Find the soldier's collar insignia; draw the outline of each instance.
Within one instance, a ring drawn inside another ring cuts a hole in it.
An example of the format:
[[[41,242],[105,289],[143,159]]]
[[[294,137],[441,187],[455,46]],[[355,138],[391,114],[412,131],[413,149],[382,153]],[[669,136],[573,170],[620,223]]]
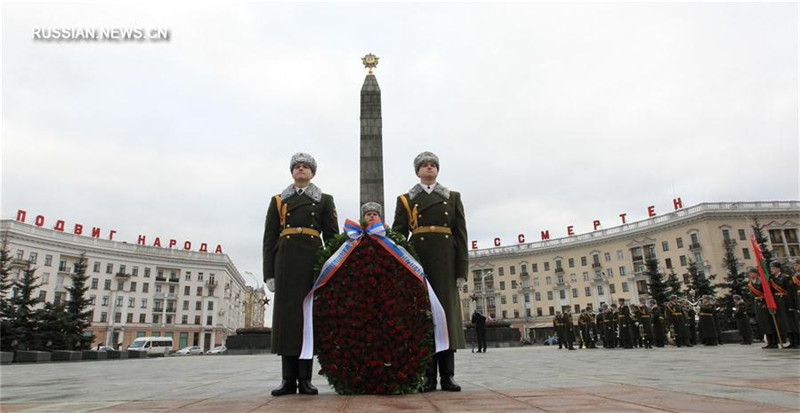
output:
[[[321,189],[312,183],[309,183],[308,187],[306,187],[303,193],[303,196],[307,196],[314,201],[318,203],[321,199],[322,193]],[[290,184],[281,194],[281,199],[285,200],[289,198],[297,195],[294,184]]]
[[[433,192],[437,193],[442,196],[446,199],[450,199],[450,190],[437,182],[434,187],[432,191]],[[413,200],[418,194],[425,192],[425,190],[421,184],[417,184],[409,190],[409,198]]]

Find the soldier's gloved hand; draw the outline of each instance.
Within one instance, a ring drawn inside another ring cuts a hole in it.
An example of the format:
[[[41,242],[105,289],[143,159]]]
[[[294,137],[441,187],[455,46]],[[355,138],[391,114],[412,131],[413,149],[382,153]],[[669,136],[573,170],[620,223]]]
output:
[[[464,278],[459,277],[458,279],[457,277],[457,286],[459,289],[463,288],[464,285],[466,285],[466,279]]]
[[[271,292],[274,292],[275,290],[275,285],[274,278],[270,279],[269,278],[266,282],[267,289]]]

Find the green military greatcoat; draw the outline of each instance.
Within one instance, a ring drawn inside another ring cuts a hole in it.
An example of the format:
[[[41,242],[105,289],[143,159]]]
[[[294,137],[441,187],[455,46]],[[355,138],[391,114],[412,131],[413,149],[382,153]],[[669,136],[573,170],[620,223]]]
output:
[[[322,239],[329,239],[338,234],[338,220],[333,197],[322,193],[320,189],[311,183],[301,195],[297,195],[293,185],[271,199],[267,213],[263,243],[263,270],[264,280],[275,279],[275,290],[271,342],[271,351],[282,356],[299,356],[302,348],[303,318],[302,301],[312,287],[318,273],[314,269],[317,262],[317,251],[322,245]]]
[[[426,276],[445,311],[451,350],[465,348],[465,341],[460,298],[456,279],[461,278],[467,279],[468,272],[467,232],[464,210],[459,192],[451,191],[437,183],[429,194],[418,183],[408,193],[398,197],[394,221],[392,228],[403,236],[410,237],[410,242],[417,253]],[[448,234],[444,229],[449,228]]]

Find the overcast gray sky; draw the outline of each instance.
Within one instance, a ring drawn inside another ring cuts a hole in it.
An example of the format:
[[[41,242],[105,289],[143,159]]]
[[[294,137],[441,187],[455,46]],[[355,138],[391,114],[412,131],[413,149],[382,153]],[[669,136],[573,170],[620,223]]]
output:
[[[359,92],[366,73],[359,58],[370,51],[382,59],[375,73],[382,90],[385,181],[389,217],[394,215],[394,197],[415,183],[412,158],[425,149],[441,157],[440,183],[463,193],[470,239],[487,248],[497,235],[509,246],[521,232],[534,241],[545,228],[555,237],[566,236],[566,225],[574,225],[576,233],[590,232],[594,218],[606,228],[620,224],[618,214],[627,212],[629,221],[647,218],[647,205],[655,205],[657,214],[671,211],[673,194],[688,206],[703,202],[798,199],[798,12],[796,4],[489,4],[248,4],[229,5],[95,4],[3,4],[2,20],[2,218],[14,218],[17,209],[72,223],[118,230],[117,239],[135,243],[139,234],[222,246],[243,274],[250,270],[260,278],[263,221],[270,197],[290,183],[288,160],[295,151],[314,154],[320,167],[314,182],[336,198],[340,218],[357,217],[359,166]],[[167,42],[34,41],[33,28],[167,28],[172,36]]]

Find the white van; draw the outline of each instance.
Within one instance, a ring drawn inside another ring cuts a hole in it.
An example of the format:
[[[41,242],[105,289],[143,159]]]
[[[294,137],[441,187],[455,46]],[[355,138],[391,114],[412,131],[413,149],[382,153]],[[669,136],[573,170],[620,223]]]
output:
[[[171,354],[173,350],[173,341],[172,337],[139,337],[134,340],[127,349],[130,351],[139,351],[146,352],[150,356],[165,356]]]

